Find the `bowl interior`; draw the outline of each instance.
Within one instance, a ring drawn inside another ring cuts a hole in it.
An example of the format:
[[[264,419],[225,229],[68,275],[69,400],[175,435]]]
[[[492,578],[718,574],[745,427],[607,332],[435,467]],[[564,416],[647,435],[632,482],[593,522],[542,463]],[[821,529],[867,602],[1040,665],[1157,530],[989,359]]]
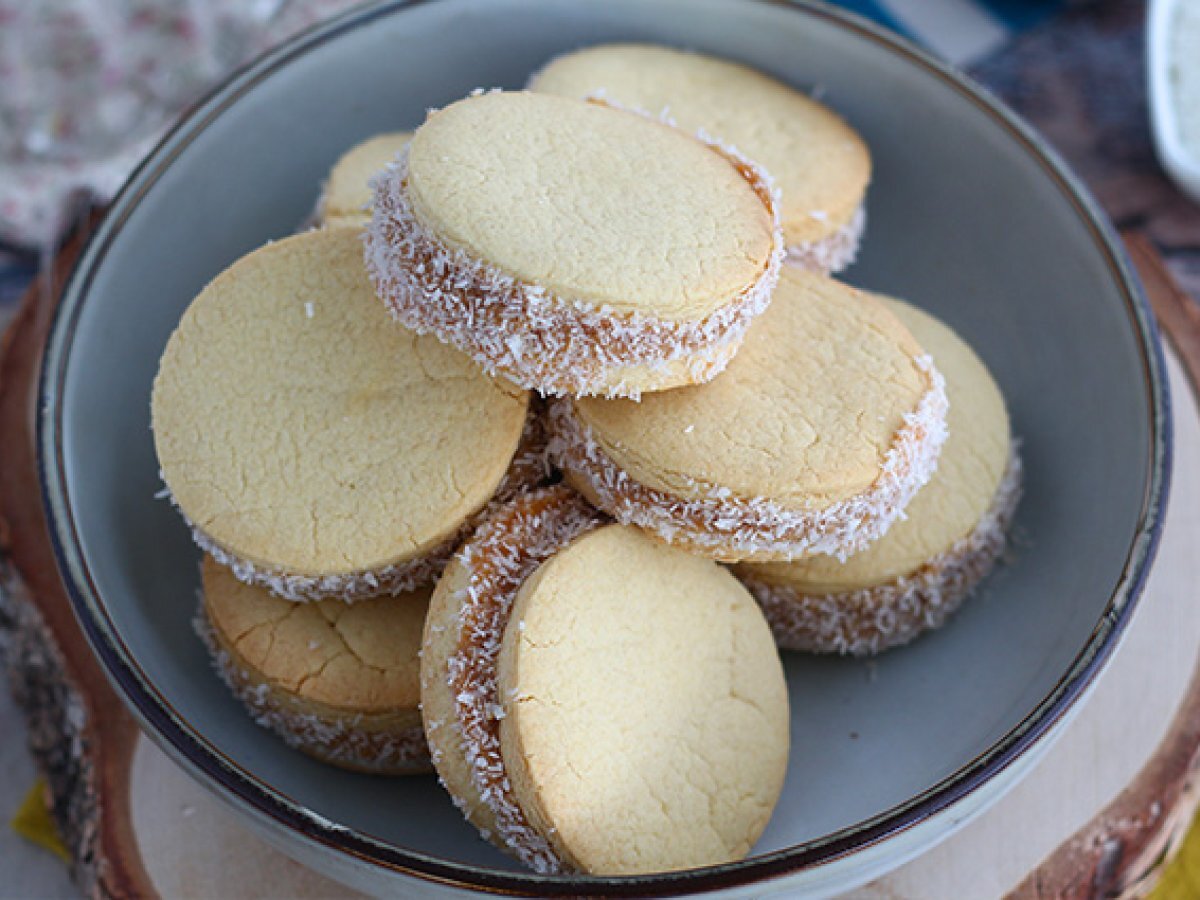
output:
[[[83,301],[65,324],[65,370],[51,373],[47,393],[59,392],[59,442],[69,505],[86,567],[114,634],[176,715],[238,768],[323,817],[407,849],[453,861],[511,870],[516,865],[476,836],[431,777],[383,780],[318,766],[254,725],[217,680],[190,625],[196,606],[198,553],[169,503],[155,497],[160,486],[149,426],[149,391],[160,353],[184,309],[204,284],[239,256],[296,228],[310,210],[329,165],[344,149],[374,133],[418,125],[426,108],[450,102],[476,86],[515,88],[552,55],[581,45],[619,39],[664,42],[746,61],[806,90],[815,89],[865,136],[876,160],[865,246],[847,281],[911,300],[952,324],[983,356],[1004,390],[1027,465],[1027,488],[1018,519],[1015,559],[942,631],[872,662],[787,656],[793,715],[791,767],[782,801],[756,853],[803,844],[883,813],[938,784],[991,748],[1049,694],[1098,625],[1129,556],[1148,488],[1152,443],[1146,353],[1122,287],[1088,222],[1038,158],[996,117],[954,83],[819,11],[730,0],[611,0],[604,4],[510,0],[445,0],[392,9],[234,82],[162,148],[118,208],[125,219],[74,286]]]

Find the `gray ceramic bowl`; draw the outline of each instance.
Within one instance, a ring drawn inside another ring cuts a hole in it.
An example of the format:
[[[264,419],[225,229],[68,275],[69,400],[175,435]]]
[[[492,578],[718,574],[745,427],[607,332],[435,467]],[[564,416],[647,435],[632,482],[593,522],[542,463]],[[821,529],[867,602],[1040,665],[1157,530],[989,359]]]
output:
[[[245,69],[200,104],[135,174],[90,244],[69,285],[47,350],[39,414],[45,496],[65,578],[96,651],[153,738],[279,846],[337,877],[377,892],[438,894],[471,887],[534,894],[662,895],[721,888],[734,894],[829,893],[871,878],[936,841],[1011,786],[1081,698],[1114,647],[1134,604],[1154,546],[1166,482],[1167,397],[1154,330],[1126,261],[1094,203],[1029,130],[976,88],[902,41],[825,6],[741,0],[444,0],[379,5],[319,28]],[[311,207],[321,179],[340,152],[371,134],[419,124],[426,108],[454,100],[476,86],[517,87],[550,56],[580,45],[617,39],[659,41],[744,60],[804,89],[815,87],[865,135],[876,160],[865,249],[848,280],[915,301],[950,322],[979,350],[1002,385],[1023,443],[1028,475],[1016,557],[945,629],[874,662],[788,657],[794,717],[791,767],[782,803],[751,858],[733,865],[633,880],[541,878],[522,871],[466,825],[432,777],[385,781],[328,769],[290,750],[253,724],[214,676],[189,624],[195,606],[197,553],[176,513],[161,499],[148,419],[150,384],[167,337],[197,290],[240,255],[295,228]]]

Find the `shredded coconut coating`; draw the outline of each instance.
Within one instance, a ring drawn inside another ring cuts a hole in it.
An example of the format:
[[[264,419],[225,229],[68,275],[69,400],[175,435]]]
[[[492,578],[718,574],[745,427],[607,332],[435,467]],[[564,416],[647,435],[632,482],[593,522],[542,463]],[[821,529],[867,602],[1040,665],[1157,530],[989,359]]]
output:
[[[421,557],[376,570],[353,573],[315,576],[297,574],[260,566],[230,552],[218,544],[185,514],[166,487],[163,494],[171,502],[190,528],[194,542],[244,583],[263,587],[280,597],[295,602],[313,602],[332,598],[348,603],[385,594],[394,596],[414,590],[437,579],[451,558],[456,547],[493,505],[504,502],[545,482],[549,475],[546,446],[547,437],[540,409],[540,402],[533,398],[516,452],[490,504],[467,521],[448,539]]]
[[[1021,495],[1022,464],[1014,441],[1009,462],[991,506],[970,534],[954,543],[948,550],[929,559],[916,571],[880,585],[834,594],[814,595],[786,585],[768,584],[748,576],[743,570],[735,572],[760,603],[780,648],[808,652],[869,656],[906,643],[926,631],[939,627],[953,614],[1000,559],[1007,545],[1006,535]]]
[[[191,530],[193,539],[200,548],[229,569],[242,582],[263,587],[282,598],[295,602],[307,602],[335,598],[348,603],[383,594],[396,595],[411,591],[436,579],[452,555],[458,534],[425,555],[411,561],[360,573],[315,576],[294,574],[262,567],[226,551],[180,511]]]
[[[914,411],[906,414],[885,457],[878,477],[867,491],[821,508],[794,510],[766,497],[744,498],[733,495],[730,489],[687,479],[692,500],[640,484],[612,460],[595,439],[589,427],[577,420],[569,400],[552,401],[548,415],[551,460],[585,484],[591,499],[620,523],[644,528],[666,542],[721,561],[767,561],[792,559],[821,554],[844,559],[884,535],[917,491],[933,476],[946,434],[945,418],[948,406],[943,379],[929,356],[920,356],[914,362],[928,375],[931,385]]]
[[[512,605],[522,584],[538,566],[571,540],[601,525],[604,519],[579,496],[562,486],[526,495],[502,509],[478,527],[471,539],[458,551],[458,560],[470,574],[468,587],[461,594],[457,651],[449,658],[449,679],[455,698],[456,722],[478,794],[494,814],[498,832],[494,837],[526,865],[541,874],[563,871],[563,863],[546,839],[529,822],[513,794],[501,751],[498,712],[501,708],[498,692],[496,665]]]
[[[866,210],[861,204],[855,211],[848,222],[832,233],[812,243],[788,245],[786,252],[787,262],[805,269],[828,275],[839,272],[855,262],[866,223]]]
[[[639,397],[639,387],[622,382],[613,383],[613,373],[636,366],[658,369],[680,358],[702,357],[689,371],[696,384],[710,380],[722,371],[732,354],[713,351],[740,342],[751,321],[768,306],[784,254],[776,193],[768,175],[748,159],[701,134],[696,136],[734,165],[766,206],[772,219],[773,249],[760,277],[716,312],[697,322],[673,322],[642,314],[618,314],[611,309],[560,297],[540,286],[515,279],[498,268],[447,245],[417,220],[407,195],[408,148],[371,182],[374,193],[373,217],[364,237],[366,266],[378,294],[397,321],[420,334],[429,333],[471,355],[489,374],[501,374],[523,387],[549,395],[594,395]]]
[[[241,666],[219,644],[201,602],[200,607],[193,621],[194,630],[209,652],[214,669],[236,698],[243,703],[256,723],[280,736],[286,744],[318,759],[343,768],[374,774],[398,775],[429,772],[432,766],[428,747],[421,724],[389,731],[359,728],[364,716],[329,716],[290,709],[280,701],[276,689]]]

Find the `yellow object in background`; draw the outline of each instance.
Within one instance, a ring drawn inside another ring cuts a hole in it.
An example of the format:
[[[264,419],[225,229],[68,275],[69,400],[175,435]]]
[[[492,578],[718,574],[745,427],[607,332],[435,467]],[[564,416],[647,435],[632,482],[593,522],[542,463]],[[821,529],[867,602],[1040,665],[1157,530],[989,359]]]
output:
[[[1193,823],[1182,845],[1174,859],[1167,865],[1160,880],[1148,895],[1147,900],[1192,900],[1200,896],[1200,818]]]
[[[23,838],[52,852],[66,862],[70,863],[70,856],[60,837],[46,802],[47,788],[43,779],[39,778],[29,790],[10,823],[13,830]]]

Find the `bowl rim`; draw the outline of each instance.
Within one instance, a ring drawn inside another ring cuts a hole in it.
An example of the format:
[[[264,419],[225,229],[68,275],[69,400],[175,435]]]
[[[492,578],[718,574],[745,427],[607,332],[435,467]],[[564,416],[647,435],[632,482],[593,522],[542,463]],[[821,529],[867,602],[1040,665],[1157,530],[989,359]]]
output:
[[[1092,633],[1052,690],[1012,729],[981,754],[923,792],[868,819],[811,841],[723,865],[639,877],[547,876],[454,862],[395,846],[371,835],[325,820],[224,755],[187,722],[148,679],[118,633],[85,562],[68,494],[62,439],[65,376],[78,321],[94,275],[131,212],[182,151],[218,116],[250,89],[299,56],[343,34],[435,0],[379,0],[312,27],[238,69],[188,109],[133,172],[88,240],[64,287],[46,345],[38,385],[36,456],[43,504],[59,570],[79,622],[109,678],[150,737],[210,789],[246,812],[272,820],[299,837],[378,868],[455,888],[501,894],[556,896],[585,889],[593,896],[667,896],[748,886],[826,864],[899,835],[963,800],[1034,748],[1087,690],[1115,649],[1141,594],[1161,531],[1171,470],[1171,413],[1163,358],[1156,325],[1138,279],[1110,223],[1090,193],[1053,150],[1028,125],[981,86],[905,38],[861,16],[816,0],[745,0],[821,20],[855,34],[941,80],[1001,126],[1052,180],[1089,232],[1123,298],[1138,345],[1148,412],[1150,442],[1142,506],[1121,574]]]

